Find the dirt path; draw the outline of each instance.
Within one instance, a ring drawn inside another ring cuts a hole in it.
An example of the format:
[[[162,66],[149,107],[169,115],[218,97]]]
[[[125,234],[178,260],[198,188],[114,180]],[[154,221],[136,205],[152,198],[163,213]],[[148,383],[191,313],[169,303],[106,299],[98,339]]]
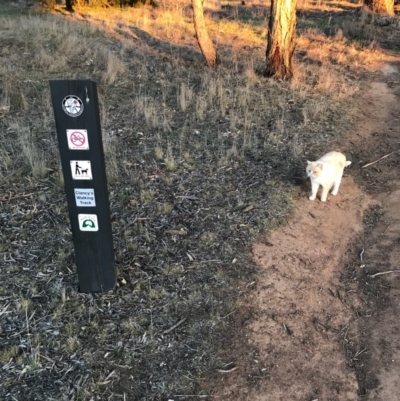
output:
[[[365,118],[348,134],[348,144],[337,148],[344,151],[353,164],[346,172],[337,197],[330,196],[325,204],[317,200],[312,202],[307,199],[308,185],[301,189],[295,213],[289,224],[253,246],[253,258],[263,270],[256,289],[245,301],[252,318],[242,318],[242,332],[246,333],[253,348],[252,355],[241,354],[242,364],[239,369],[222,377],[221,390],[215,394],[219,400],[261,401],[296,400],[313,401],[344,400],[398,401],[400,386],[400,321],[399,317],[400,274],[393,273],[371,277],[376,272],[399,269],[400,255],[400,155],[395,153],[373,166],[362,169],[362,165],[400,149],[400,101],[384,81],[400,86],[399,70],[391,65],[383,70],[382,82],[374,83],[361,100],[364,106]]]

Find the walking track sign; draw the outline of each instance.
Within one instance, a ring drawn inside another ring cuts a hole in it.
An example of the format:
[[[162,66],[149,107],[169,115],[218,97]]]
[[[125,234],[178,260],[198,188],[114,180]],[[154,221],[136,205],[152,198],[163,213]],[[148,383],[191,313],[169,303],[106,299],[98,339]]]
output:
[[[56,125],[58,141],[73,237],[79,284],[79,291],[92,293],[109,291],[115,287],[116,281],[110,213],[104,158],[96,83],[89,80],[51,80],[50,87]]]

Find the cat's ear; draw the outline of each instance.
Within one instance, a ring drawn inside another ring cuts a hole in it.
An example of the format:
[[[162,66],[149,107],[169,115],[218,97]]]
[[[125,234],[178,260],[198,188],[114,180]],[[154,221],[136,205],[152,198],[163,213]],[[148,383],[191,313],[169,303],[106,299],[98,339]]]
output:
[[[316,166],[316,168],[320,170],[321,172],[323,169],[323,163],[317,163]]]
[[[307,160],[307,164],[309,165],[314,163],[313,162]]]
[[[351,163],[351,161],[346,161],[345,165],[346,167],[350,165]]]

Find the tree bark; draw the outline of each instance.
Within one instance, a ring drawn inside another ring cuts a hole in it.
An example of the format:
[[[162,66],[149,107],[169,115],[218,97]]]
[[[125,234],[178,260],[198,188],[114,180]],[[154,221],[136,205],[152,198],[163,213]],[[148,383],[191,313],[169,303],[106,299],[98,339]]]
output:
[[[267,43],[265,75],[269,77],[275,77],[283,79],[290,79],[293,75],[293,56],[295,48],[296,14],[296,0],[271,0],[271,9],[269,23]]]
[[[73,7],[73,0],[66,0],[66,10],[70,12],[74,12]]]
[[[385,14],[394,15],[394,0],[364,0],[364,5],[365,5],[372,11],[381,14]]]
[[[202,0],[192,0],[194,26],[198,43],[202,53],[205,59],[208,66],[213,67],[217,64],[217,53],[213,43],[210,38],[207,31],[204,18],[204,12],[203,7]]]

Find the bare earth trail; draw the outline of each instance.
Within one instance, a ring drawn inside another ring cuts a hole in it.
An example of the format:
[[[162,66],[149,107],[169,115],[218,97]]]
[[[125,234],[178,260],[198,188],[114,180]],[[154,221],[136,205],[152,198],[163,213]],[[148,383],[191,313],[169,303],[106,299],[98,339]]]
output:
[[[317,401],[350,401],[355,400],[394,401],[400,399],[400,273],[372,274],[400,269],[400,152],[400,99],[395,92],[400,90],[400,72],[398,67],[388,65],[382,72],[382,82],[373,83],[360,99],[366,116],[347,135],[345,144],[339,147],[353,163],[346,171],[338,196],[330,195],[326,203],[308,201],[309,183],[301,188],[294,215],[287,225],[253,246],[252,255],[262,272],[254,290],[243,302],[251,315],[237,322],[254,351],[249,356],[249,349],[238,357],[239,369],[233,372],[222,374],[219,389],[214,395],[218,400],[241,401]],[[366,168],[362,166],[392,152],[390,156]]]

